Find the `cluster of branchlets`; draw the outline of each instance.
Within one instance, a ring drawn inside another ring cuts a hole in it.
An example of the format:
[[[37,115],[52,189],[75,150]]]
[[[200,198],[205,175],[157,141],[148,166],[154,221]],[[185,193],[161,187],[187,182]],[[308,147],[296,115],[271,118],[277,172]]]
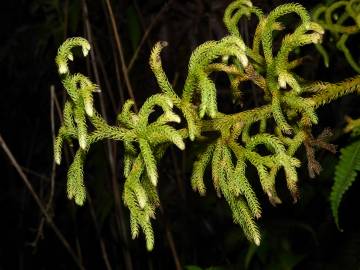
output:
[[[344,0],[342,1],[334,1],[328,5],[320,5],[313,11],[312,16],[313,20],[320,24],[323,28],[331,34],[332,40],[336,40],[336,47],[341,51],[342,51],[347,61],[356,72],[360,73],[360,64],[356,62],[346,44],[348,40],[351,36],[360,33],[360,0]],[[318,44],[316,47],[323,57],[325,66],[329,68],[330,60],[328,54],[324,46]]]
[[[63,84],[69,95],[64,107],[64,122],[59,131],[55,145],[55,161],[60,164],[63,141],[78,140],[79,146],[68,172],[67,196],[81,206],[85,202],[86,194],[83,177],[84,160],[91,144],[104,139],[110,139],[123,142],[124,172],[125,180],[123,198],[130,211],[130,222],[133,239],[137,236],[140,229],[144,232],[148,250],[153,249],[154,237],[150,219],[155,217],[155,210],[160,204],[157,192],[158,176],[157,164],[171,144],[184,151],[187,138],[201,145],[201,150],[194,164],[191,183],[194,190],[205,196],[204,174],[207,167],[211,167],[214,188],[219,196],[223,196],[232,210],[234,221],[240,225],[248,239],[259,246],[260,234],[255,221],[261,216],[261,206],[246,173],[250,164],[256,169],[262,187],[273,205],[281,202],[275,189],[275,182],[279,171],[284,170],[288,188],[294,200],[298,198],[297,182],[298,178],[296,169],[302,164],[294,155],[301,145],[305,145],[308,156],[309,173],[313,175],[321,170],[314,156],[314,146],[333,150],[332,146],[325,143],[325,134],[315,138],[311,135],[311,126],[317,123],[316,108],[345,94],[357,91],[360,84],[357,78],[337,84],[317,82],[308,83],[294,72],[294,68],[302,64],[302,58],[289,61],[289,54],[301,46],[320,43],[324,32],[320,25],[312,21],[307,11],[300,4],[287,4],[277,7],[267,15],[246,0],[238,0],[229,5],[225,12],[224,21],[230,34],[219,41],[208,41],[196,48],[190,58],[186,80],[180,96],[172,87],[162,67],[160,52],[168,43],[160,41],[155,45],[150,57],[150,66],[156,78],[162,93],[149,97],[137,113],[132,110],[133,101],[126,102],[117,118],[117,125],[111,126],[94,110],[92,93],[98,89],[86,76],[69,73],[68,61],[73,59],[72,48],[81,47],[85,57],[90,49],[89,43],[84,38],[70,38],[60,47],[56,60]],[[225,114],[218,111],[217,86],[210,75],[215,72],[226,72],[234,100],[241,99],[243,82],[250,81],[263,91],[263,105],[231,114]],[[288,14],[296,14],[300,19],[299,25],[282,39],[280,49],[273,52],[274,32],[286,29],[279,18]],[[238,30],[239,19],[256,15],[259,22],[255,32],[252,44],[245,44]],[[156,110],[161,111],[157,119],[150,122],[148,116]]]

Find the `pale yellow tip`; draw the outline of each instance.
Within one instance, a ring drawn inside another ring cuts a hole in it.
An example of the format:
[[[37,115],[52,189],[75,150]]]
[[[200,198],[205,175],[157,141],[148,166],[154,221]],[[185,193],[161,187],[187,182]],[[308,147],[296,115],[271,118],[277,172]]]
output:
[[[92,104],[86,103],[85,106],[85,110],[87,114],[91,117],[93,116],[93,109]]]
[[[239,57],[241,58],[239,59],[243,66],[246,67],[248,66],[248,59],[245,54],[243,54]]]
[[[281,88],[286,89],[287,82],[286,81],[283,75],[281,73],[278,78],[278,83],[280,87]]]
[[[73,53],[69,53],[68,55],[68,59],[71,61],[75,60],[74,59],[73,55],[71,54]]]
[[[86,149],[87,144],[86,140],[86,136],[82,135],[79,137],[79,144],[82,149]]]
[[[86,57],[88,55],[89,51],[89,49],[88,49],[84,47],[83,46],[82,51],[84,56]]]
[[[58,166],[59,165],[61,164],[61,157],[59,156],[55,156],[55,162]]]
[[[255,245],[258,246],[260,245],[260,238],[259,237],[255,237],[254,240]]]
[[[146,203],[147,201],[145,200],[147,199],[142,196],[138,198],[139,205],[141,209],[144,209],[145,205],[146,207]]]
[[[157,186],[157,176],[155,175],[150,175],[149,177],[151,182],[153,185],[153,186]]]
[[[181,150],[184,150],[185,149],[185,145],[183,141],[181,141],[177,143],[177,147]]]
[[[60,74],[64,74],[68,72],[68,68],[66,64],[64,63],[60,63],[62,64],[59,64],[58,70]]]

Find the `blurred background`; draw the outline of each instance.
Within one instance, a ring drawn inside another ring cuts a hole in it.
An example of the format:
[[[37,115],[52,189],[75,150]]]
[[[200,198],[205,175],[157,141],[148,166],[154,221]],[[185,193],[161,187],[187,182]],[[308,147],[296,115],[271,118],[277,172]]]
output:
[[[169,151],[160,166],[160,189],[161,207],[153,224],[155,231],[155,249],[151,252],[146,251],[143,235],[132,241],[129,230],[128,211],[120,201],[123,178],[121,171],[121,148],[112,143],[97,144],[91,151],[86,161],[85,178],[90,200],[82,207],[78,207],[66,197],[66,172],[72,157],[72,149],[68,146],[62,166],[54,166],[52,145],[54,133],[60,126],[61,112],[66,96],[59,79],[54,60],[59,46],[67,37],[80,36],[87,38],[93,47],[89,58],[76,57],[73,69],[88,76],[101,87],[101,93],[95,95],[96,106],[109,123],[113,123],[124,101],[133,97],[139,107],[147,97],[159,91],[148,64],[151,47],[159,40],[168,41],[169,45],[161,54],[164,68],[175,89],[181,90],[187,71],[187,65],[191,52],[206,40],[219,39],[227,34],[221,17],[230,0],[129,0],[119,1],[101,0],[97,1],[75,0],[14,0],[2,2],[0,10],[0,67],[1,71],[0,130],[3,146],[0,152],[0,270],[25,269],[79,269],[79,263],[85,269],[168,269],[200,270],[205,269],[267,269],[271,270],[304,269],[360,269],[360,224],[357,217],[360,180],[347,193],[340,207],[340,218],[344,233],[337,230],[330,211],[329,196],[338,155],[320,151],[316,154],[324,170],[316,179],[310,179],[306,167],[299,170],[301,198],[297,204],[292,204],[283,182],[279,182],[279,189],[284,203],[276,208],[272,207],[265,196],[261,197],[264,215],[259,222],[263,238],[261,247],[251,246],[243,235],[240,227],[233,224],[231,214],[225,202],[217,197],[210,187],[207,196],[203,198],[191,191],[189,180],[196,148],[193,144],[183,153],[174,148]],[[329,126],[334,132],[333,142],[341,148],[350,138],[342,133],[345,115],[359,117],[359,97],[349,96],[319,109],[320,123],[315,130],[316,135]],[[325,69],[316,50],[310,46],[302,50],[310,57],[300,71],[308,79],[334,82],[356,75],[339,52],[330,48],[331,68]],[[230,103],[228,87],[219,75],[219,88],[220,107],[229,112],[240,109]],[[245,40],[251,40],[257,21],[244,21],[239,28]],[[266,12],[287,1],[252,1]],[[33,196],[37,196],[53,221],[52,225],[47,224]],[[299,1],[309,9],[328,1]],[[352,40],[351,49],[359,51],[359,38]],[[253,101],[245,100],[243,106],[251,106]],[[299,152],[299,158],[304,161],[305,153]],[[29,191],[26,181],[31,184],[33,191]],[[263,193],[258,185],[258,195]],[[4,142],[9,152],[5,153]],[[10,151],[14,159],[9,159]]]

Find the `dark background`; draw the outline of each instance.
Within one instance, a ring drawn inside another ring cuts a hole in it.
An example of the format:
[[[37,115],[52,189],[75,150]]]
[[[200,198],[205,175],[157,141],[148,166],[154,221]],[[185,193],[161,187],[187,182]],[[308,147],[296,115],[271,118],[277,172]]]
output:
[[[169,151],[160,167],[160,193],[162,208],[153,224],[155,229],[155,249],[149,254],[146,250],[142,235],[136,240],[131,240],[128,223],[128,209],[114,204],[114,178],[120,189],[124,180],[121,173],[121,147],[113,154],[114,168],[109,165],[107,144],[98,144],[90,153],[86,161],[85,180],[91,201],[79,208],[66,198],[66,173],[71,157],[71,148],[66,153],[64,163],[53,171],[51,116],[51,85],[61,108],[66,96],[59,79],[54,61],[58,47],[67,37],[76,36],[91,37],[95,55],[95,62],[77,58],[73,69],[88,75],[95,82],[94,62],[98,70],[102,92],[95,97],[98,109],[102,98],[108,122],[113,123],[121,105],[129,96],[122,69],[119,53],[105,0],[93,1],[67,0],[14,0],[1,3],[0,14],[0,67],[1,71],[0,122],[0,133],[44,205],[52,198],[48,210],[57,226],[86,269],[107,269],[103,257],[107,256],[111,269],[176,269],[175,260],[183,266],[196,265],[204,269],[213,266],[224,269],[360,269],[360,225],[357,220],[359,183],[355,183],[346,195],[340,209],[340,219],[344,232],[339,232],[334,224],[328,199],[338,155],[320,151],[316,155],[323,167],[321,175],[315,179],[309,179],[305,164],[300,171],[301,200],[293,206],[280,181],[279,187],[284,203],[276,208],[272,207],[264,196],[260,196],[265,214],[259,222],[263,238],[261,247],[250,246],[238,226],[234,225],[227,204],[217,198],[210,187],[208,197],[202,198],[191,191],[189,180],[195,146],[190,146],[183,154],[174,148]],[[219,0],[157,0],[147,1],[111,1],[126,65],[128,65],[139,47],[135,61],[128,73],[137,105],[142,104],[145,99],[159,90],[147,62],[151,48],[157,40],[166,40],[170,44],[162,53],[163,64],[169,78],[179,90],[183,84],[191,51],[202,42],[227,35],[222,20],[224,9],[231,1]],[[0,150],[0,269],[78,269],[73,260],[51,228],[46,223],[34,199],[5,153]],[[350,96],[319,109],[320,123],[315,133],[328,126],[334,131],[333,142],[341,148],[349,142],[349,137],[341,133],[345,115],[359,117],[358,97]],[[300,72],[308,79],[315,80],[337,81],[356,75],[336,50],[330,50],[332,63],[330,70],[324,68],[317,52],[311,47],[303,49],[311,57]],[[240,28],[245,40],[249,39],[257,23],[244,21]],[[228,102],[228,92],[225,86],[219,90],[219,98],[225,98],[219,105],[226,110],[235,110]],[[253,1],[266,11],[286,1]],[[53,123],[57,131],[60,124],[60,116],[55,106]],[[358,39],[352,41],[350,49],[360,52]],[[307,8],[313,8],[318,2],[302,1]],[[54,194],[50,196],[52,177],[54,181]],[[298,156],[304,161],[304,155],[301,151]]]

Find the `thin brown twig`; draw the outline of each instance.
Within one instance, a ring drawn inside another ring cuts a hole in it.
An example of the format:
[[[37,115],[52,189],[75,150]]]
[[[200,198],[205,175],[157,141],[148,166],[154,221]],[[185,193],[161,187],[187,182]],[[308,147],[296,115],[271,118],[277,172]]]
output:
[[[112,270],[112,268],[108,258],[108,255],[106,249],[105,243],[101,235],[98,223],[96,217],[95,211],[92,202],[92,200],[89,194],[87,194],[88,201],[89,203],[91,216],[93,220],[94,225],[99,241],[100,247],[102,254],[103,259],[107,270]]]
[[[142,47],[147,39],[153,28],[161,17],[165,11],[167,11],[171,4],[172,4],[173,0],[170,0],[169,2],[165,4],[157,14],[150,24],[147,28],[142,38],[133,55],[127,67],[127,71],[129,74],[134,64],[138,57],[138,55]]]
[[[88,13],[87,5],[85,0],[82,1],[83,7],[84,19],[86,36],[89,41],[90,44],[94,44],[93,41],[91,28]],[[100,78],[95,58],[95,50],[90,50],[90,56],[91,64],[94,74],[97,85],[101,88],[101,85]],[[100,95],[100,104],[101,112],[104,118],[107,119],[107,116],[105,108],[105,102],[103,96],[104,95]]]
[[[42,203],[26,175],[8,147],[0,132],[0,144],[5,153],[23,181],[25,185],[34,199],[36,203],[45,217],[50,227],[51,227],[58,238],[70,255],[76,264],[80,269],[85,269],[75,254],[75,253],[68,242],[53,221],[52,218],[47,211],[45,207]]]
[[[128,249],[128,240],[126,226],[124,220],[124,214],[123,212],[121,199],[120,192],[120,188],[118,183],[117,180],[116,168],[114,164],[112,165],[114,166],[110,166],[112,179],[112,187],[114,194],[115,204],[115,208],[118,215],[115,215],[117,225],[120,229],[121,235],[123,236],[123,240],[125,245],[123,248],[123,252],[126,268],[128,270],[133,270],[131,254]],[[109,151],[110,159],[111,158],[113,157]],[[111,149],[108,150],[110,151]]]
[[[116,112],[118,112],[120,111],[122,107],[125,102],[125,99],[124,94],[122,90],[120,75],[120,69],[118,61],[119,60],[115,57],[116,53],[114,46],[112,44],[112,51],[114,58],[115,71],[116,77],[116,82],[119,90],[120,96],[120,105],[119,103],[117,110],[116,108]]]
[[[111,144],[108,140],[107,145],[108,158],[111,171],[112,186],[114,194],[115,207],[117,215],[115,215],[118,228],[119,231],[123,236],[126,247],[123,247],[123,254],[126,266],[126,269],[131,270],[133,269],[132,262],[131,254],[127,248],[128,241],[126,229],[124,221],[124,215],[122,211],[121,205],[121,201],[120,190],[117,180],[116,167],[113,153]],[[88,39],[91,44],[92,42],[92,34],[91,27],[88,15],[88,11],[87,7],[86,0],[83,0],[83,5],[85,21],[85,27],[87,34]],[[92,66],[95,74],[95,78],[98,85],[100,85],[100,80],[98,71],[95,59],[94,50],[90,50],[90,57]],[[105,119],[107,119],[104,102],[102,101],[100,104],[102,114]],[[100,100],[102,100],[102,96],[100,96]]]
[[[165,225],[165,231],[166,237],[168,242],[173,256],[176,269],[177,270],[182,270],[181,264],[179,258],[176,247],[171,230],[170,226],[164,214],[164,211],[162,205],[160,205],[160,211],[163,216]],[[175,153],[173,148],[171,148],[172,161],[173,161],[175,172],[175,176],[181,195],[182,199],[185,199],[185,190],[182,184],[181,178],[180,175],[180,169],[177,163]],[[178,77],[176,73],[175,76],[174,80],[172,84],[175,87],[177,83]]]
[[[185,199],[186,196],[185,189],[181,176],[183,171],[180,168],[177,161],[174,148],[171,148],[171,154],[174,167],[175,171],[175,176],[179,189],[182,199]],[[173,81],[172,84],[174,88],[174,90],[176,86],[179,78],[179,74],[175,72],[175,76]]]
[[[182,268],[179,257],[177,253],[176,245],[175,244],[170,227],[165,217],[164,211],[162,206],[160,204],[160,211],[164,219],[165,228],[165,232],[167,240],[169,244],[171,252],[173,256],[176,269],[177,270],[182,270]]]
[[[127,66],[126,65],[123,51],[123,47],[121,41],[117,27],[114,14],[113,13],[112,7],[109,0],[105,0],[108,11],[110,17],[116,44],[118,51],[123,74],[128,93],[130,97],[134,102],[134,109],[137,113],[138,109],[136,103],[136,102],[132,87],[128,74]]]
[[[51,123],[51,129],[53,145],[55,142],[55,115],[54,117],[55,111],[55,89],[54,85],[51,85],[50,89],[51,103],[50,113]],[[53,200],[55,185],[56,166],[55,159],[53,159],[51,171],[50,184],[51,182],[50,188],[50,192],[49,199],[47,205],[47,209],[49,210]]]
[[[26,167],[22,166],[21,167],[22,170],[30,175],[36,176],[37,177],[42,180],[44,180],[50,182],[50,177],[48,177],[48,176],[35,171]]]
[[[179,190],[180,196],[181,194],[182,199],[185,199],[185,191],[184,184],[183,186],[184,181],[182,181],[181,175],[182,173],[177,161],[176,155],[175,154],[175,150],[172,148],[170,149],[172,161],[174,168],[174,172],[176,180]]]
[[[137,14],[137,19],[138,19],[141,26],[143,32],[146,32],[146,30],[148,23],[145,23],[143,15],[138,4],[136,0],[132,0],[132,3],[134,7]],[[148,39],[148,44],[150,45],[149,41]]]
[[[121,70],[119,66],[119,57],[117,57],[117,51],[115,47],[115,43],[113,35],[112,35],[109,42],[111,47],[112,57],[114,61],[115,69],[116,83],[118,91],[120,98],[120,102],[119,106],[121,110],[121,108],[125,101],[124,93],[122,84],[121,83]],[[109,16],[108,16],[106,4],[104,1],[101,1],[102,7],[102,8],[106,20],[107,30],[108,28],[110,33],[112,28],[111,24]],[[119,107],[116,111],[117,112],[119,111]]]
[[[55,139],[55,130],[54,109],[55,90],[54,85],[50,85],[50,113],[51,131],[52,139],[54,145]],[[53,159],[51,171],[50,182],[50,193],[48,201],[46,205],[46,211],[48,212],[50,211],[53,199],[55,187],[55,179],[56,167],[55,160]],[[36,247],[38,242],[40,238],[43,238],[43,229],[45,221],[45,217],[42,217],[38,227],[37,233],[35,239],[31,244],[34,247]],[[52,216],[53,218],[53,213]]]
[[[42,217],[39,223],[38,227],[36,231],[37,231],[35,238],[31,243],[29,243],[30,246],[34,248],[33,253],[35,253],[35,250],[37,246],[37,244],[39,241],[39,240],[44,238],[43,231],[44,226],[45,222],[45,219]]]
[[[59,118],[61,123],[63,123],[62,111],[61,108],[60,104],[56,95],[54,95],[54,102],[57,114],[58,114]]]
[[[82,254],[80,242],[77,226],[75,226],[75,243],[76,249],[78,256],[79,259],[82,264],[83,259],[83,255]],[[74,215],[74,222],[76,225],[76,220]]]
[[[107,90],[107,92],[110,98],[111,103],[113,110],[116,114],[117,111],[116,110],[117,108],[115,98],[113,92],[111,89],[109,77],[108,73],[105,67],[101,53],[96,44],[94,40],[94,47],[95,53],[97,57],[97,61],[99,64],[99,66],[103,76],[105,86]]]

